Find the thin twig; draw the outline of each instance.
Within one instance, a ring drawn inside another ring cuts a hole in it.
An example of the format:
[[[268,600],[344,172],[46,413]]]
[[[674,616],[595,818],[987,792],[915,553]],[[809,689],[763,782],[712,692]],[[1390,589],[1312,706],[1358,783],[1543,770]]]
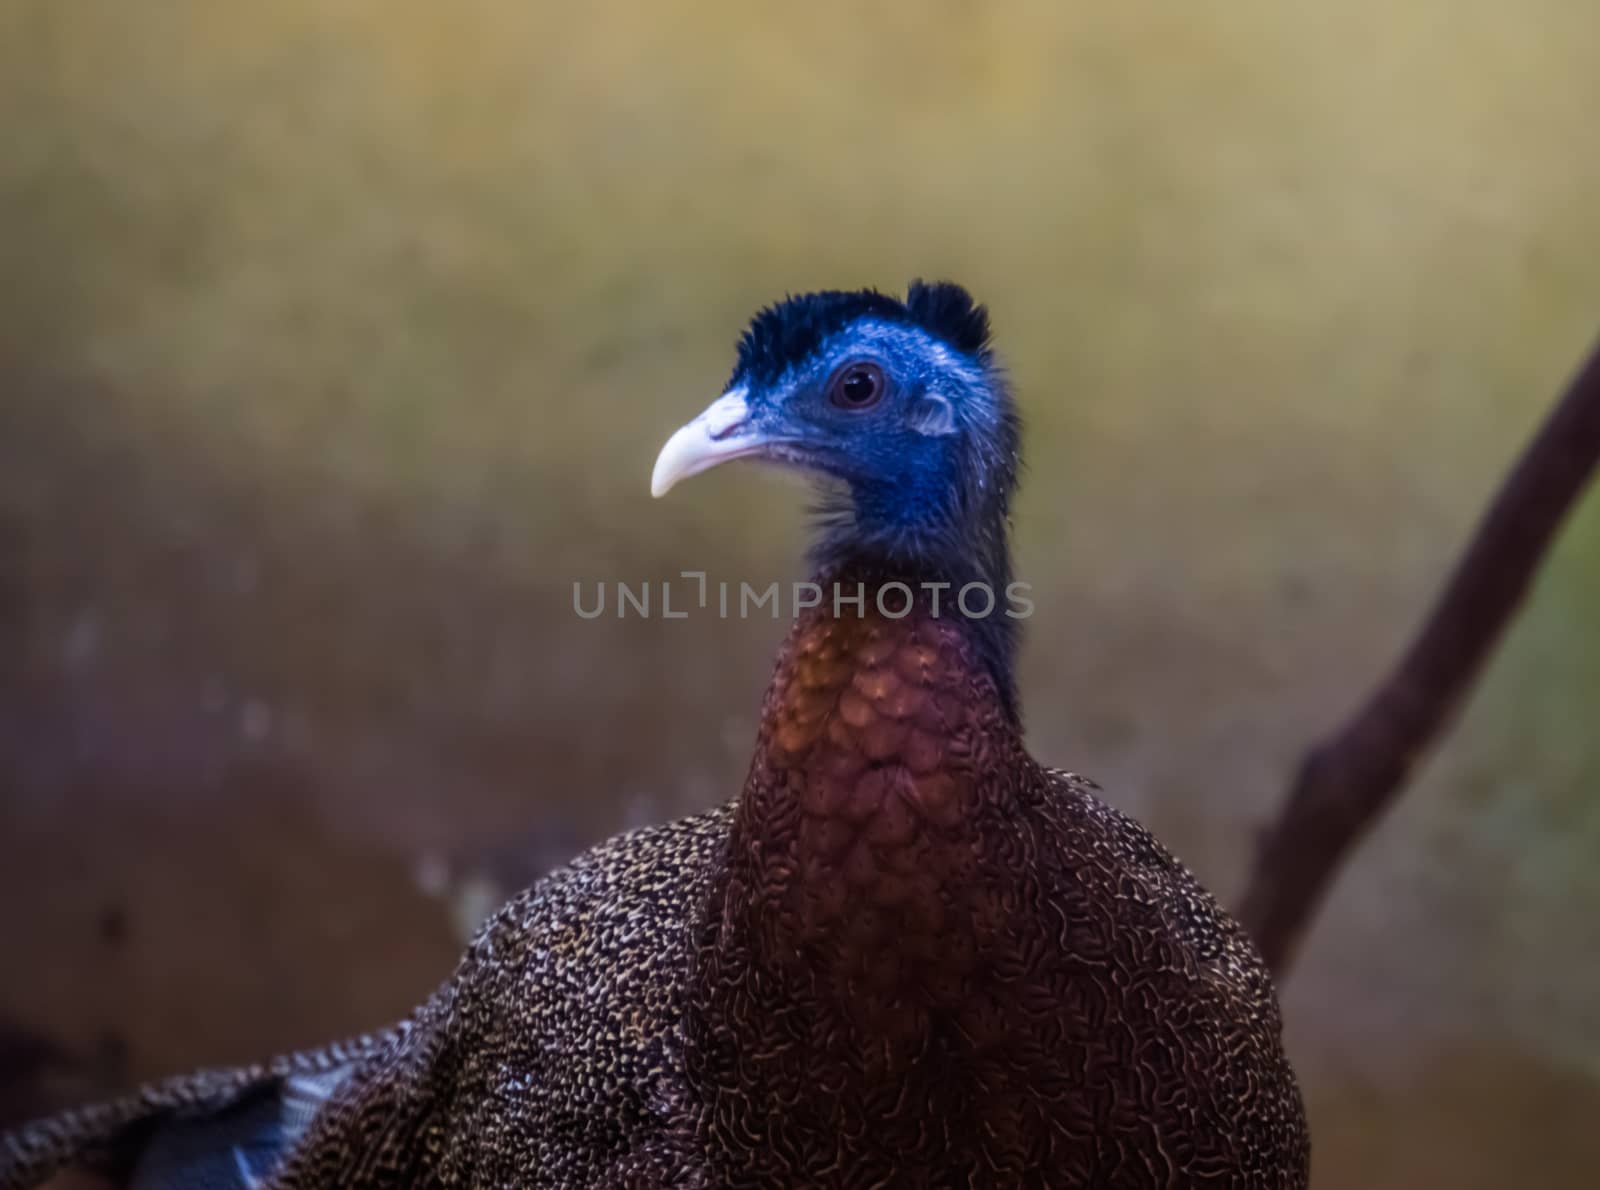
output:
[[[1600,462],[1600,347],[1598,343],[1501,487],[1433,609],[1398,664],[1342,728],[1313,747],[1306,756],[1278,821],[1264,833],[1256,864],[1241,905],[1240,919],[1253,935],[1271,970],[1281,977],[1291,963],[1300,940],[1346,854],[1394,800],[1408,776],[1450,722],[1526,593],[1566,514],[1575,503]]]

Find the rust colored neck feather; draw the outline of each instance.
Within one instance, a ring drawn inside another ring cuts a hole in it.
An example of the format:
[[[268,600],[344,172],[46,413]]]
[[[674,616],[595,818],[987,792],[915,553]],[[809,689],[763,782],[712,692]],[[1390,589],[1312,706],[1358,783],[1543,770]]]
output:
[[[754,758],[734,827],[732,865],[748,914],[752,959],[801,963],[865,1011],[874,997],[861,995],[862,984],[891,996],[913,992],[918,1000],[961,978],[960,936],[974,925],[974,907],[967,903],[988,844],[1034,769],[974,640],[974,629],[946,599],[935,611],[930,593],[919,589],[912,610],[897,619],[883,614],[874,595],[883,580],[847,570],[823,583],[825,603],[799,619],[788,638],[767,694]],[[858,580],[864,584],[864,607],[831,605],[834,589],[853,595]],[[898,612],[906,603],[903,589],[885,591],[885,607]]]
[[[863,1185],[969,1184],[952,1170],[996,1169],[990,1148],[1012,1164],[1048,1131],[1028,1095],[1045,1040],[1029,1036],[1016,1001],[1037,991],[1022,974],[1049,945],[1028,925],[1043,774],[1028,757],[969,622],[945,607],[935,616],[928,591],[902,619],[881,614],[871,576],[843,571],[837,580],[848,594],[865,582],[865,607],[822,605],[796,623],[782,652],[766,700],[754,758],[731,830],[726,864],[715,876],[699,926],[694,972],[697,990],[684,1019],[686,1077],[706,1104],[706,1142],[727,1156],[718,1184],[768,1187],[835,1184],[842,1168]],[[786,1138],[811,1137],[815,1151],[796,1156],[792,1145],[771,1140],[775,1126]],[[885,589],[885,606],[899,611],[904,595]],[[974,1091],[988,1087],[981,1112]]]

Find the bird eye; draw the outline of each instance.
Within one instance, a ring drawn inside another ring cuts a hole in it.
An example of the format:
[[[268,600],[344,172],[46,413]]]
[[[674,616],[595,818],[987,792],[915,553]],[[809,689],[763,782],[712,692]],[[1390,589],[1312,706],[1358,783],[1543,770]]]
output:
[[[884,373],[878,365],[866,361],[847,365],[836,373],[830,383],[829,396],[832,403],[838,407],[850,410],[862,410],[875,405],[882,397],[886,388]]]

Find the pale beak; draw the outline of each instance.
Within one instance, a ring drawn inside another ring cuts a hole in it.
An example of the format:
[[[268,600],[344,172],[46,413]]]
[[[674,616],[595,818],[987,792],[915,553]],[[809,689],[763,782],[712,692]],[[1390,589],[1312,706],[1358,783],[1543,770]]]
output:
[[[651,480],[651,496],[660,498],[679,482],[730,460],[762,453],[773,441],[751,427],[745,388],[729,390],[692,421],[680,428],[664,445],[656,461]]]

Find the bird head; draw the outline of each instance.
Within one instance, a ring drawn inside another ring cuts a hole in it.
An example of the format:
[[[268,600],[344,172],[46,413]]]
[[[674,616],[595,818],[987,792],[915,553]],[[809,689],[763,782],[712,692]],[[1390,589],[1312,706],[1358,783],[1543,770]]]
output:
[[[723,394],[668,441],[656,461],[651,490],[658,498],[682,480],[728,461],[747,457],[800,469],[822,480],[821,530],[815,553],[823,564],[859,559],[1003,583],[1010,581],[1005,522],[1017,476],[1019,423],[1009,391],[990,349],[987,311],[957,284],[912,282],[904,301],[872,290],[820,292],[788,298],[757,313],[739,342],[736,366]]]

